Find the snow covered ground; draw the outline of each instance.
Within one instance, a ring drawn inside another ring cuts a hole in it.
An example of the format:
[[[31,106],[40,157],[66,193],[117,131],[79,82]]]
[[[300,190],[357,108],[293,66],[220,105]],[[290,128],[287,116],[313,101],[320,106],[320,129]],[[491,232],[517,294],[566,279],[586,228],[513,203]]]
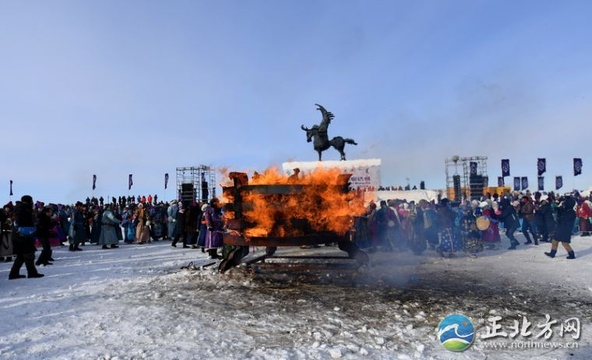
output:
[[[173,248],[167,240],[144,245],[121,245],[119,249],[102,250],[98,246],[86,245],[83,252],[70,252],[65,248],[54,248],[55,265],[39,268],[45,278],[7,280],[11,263],[0,263],[0,359],[353,359],[592,359],[592,238],[576,236],[573,242],[577,260],[566,260],[561,248],[557,258],[551,260],[543,254],[551,245],[521,246],[515,251],[500,250],[483,252],[475,259],[460,254],[453,258],[441,258],[433,250],[416,257],[410,253],[371,253],[371,267],[354,271],[350,260],[322,260],[326,263],[346,264],[341,271],[338,266],[307,271],[295,266],[292,270],[260,266],[249,271],[239,268],[220,275],[214,266],[199,268],[208,261],[200,250]],[[475,326],[476,338],[470,349],[460,353],[450,352],[441,345],[436,335],[439,322],[450,313],[460,313],[469,317]],[[494,316],[499,316],[500,331],[510,332],[514,320],[529,319],[532,335],[503,338],[483,339]],[[278,254],[345,255],[333,246],[315,249],[286,248],[278,250]],[[573,333],[559,334],[558,325],[574,316],[581,321],[579,340],[572,340]],[[551,339],[534,338],[541,330],[538,325],[545,322],[545,313],[558,322]],[[492,349],[493,345],[504,346],[525,346],[529,343],[548,348]],[[196,269],[180,269],[191,261],[197,265]],[[256,248],[250,256],[263,254],[264,249]]]

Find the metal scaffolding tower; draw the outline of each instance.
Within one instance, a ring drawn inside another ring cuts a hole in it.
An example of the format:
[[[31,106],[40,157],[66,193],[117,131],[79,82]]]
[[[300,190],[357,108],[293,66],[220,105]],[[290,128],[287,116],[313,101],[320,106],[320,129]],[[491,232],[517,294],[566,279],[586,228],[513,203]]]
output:
[[[207,202],[214,197],[216,197],[216,178],[214,169],[205,165],[199,165],[201,166],[189,167],[176,167],[176,178],[178,199],[191,202],[195,201],[199,203],[203,202]]]
[[[457,155],[445,160],[446,183],[447,197],[452,200],[460,201],[479,197],[483,195],[483,189],[488,187],[487,162],[487,156],[458,157]],[[462,174],[457,173],[460,165]],[[451,175],[452,170],[453,174]]]

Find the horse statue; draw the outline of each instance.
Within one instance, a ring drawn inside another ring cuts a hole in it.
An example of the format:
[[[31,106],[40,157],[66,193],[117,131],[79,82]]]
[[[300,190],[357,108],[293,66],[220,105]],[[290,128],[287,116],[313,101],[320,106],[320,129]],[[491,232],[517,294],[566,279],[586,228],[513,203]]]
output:
[[[345,144],[358,145],[353,139],[337,136],[330,140],[328,136],[328,127],[331,121],[334,117],[334,115],[319,104],[314,104],[317,106],[317,110],[321,111],[323,118],[320,125],[315,125],[311,128],[308,128],[303,125],[301,126],[302,130],[306,131],[307,142],[313,141],[314,148],[318,153],[319,157],[319,161],[322,161],[322,152],[326,150],[330,147],[334,147],[341,155],[341,160],[346,160],[346,158],[344,150]]]

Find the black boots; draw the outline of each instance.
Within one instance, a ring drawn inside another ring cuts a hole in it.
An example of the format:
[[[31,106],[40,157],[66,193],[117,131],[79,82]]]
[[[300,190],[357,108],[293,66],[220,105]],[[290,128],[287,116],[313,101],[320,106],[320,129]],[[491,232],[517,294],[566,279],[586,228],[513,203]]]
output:
[[[74,244],[70,244],[69,247],[69,251],[82,251],[82,250],[77,243],[75,246]]]
[[[519,245],[519,242],[515,241],[517,242],[511,242],[511,244],[509,248],[507,249],[510,250],[514,250],[517,248],[515,247]]]
[[[552,258],[554,258],[556,254],[557,250],[553,250],[553,249],[549,252],[545,252],[544,254]]]
[[[553,250],[553,249],[549,252],[545,252],[545,255],[550,256],[548,257],[554,258],[557,252],[557,250]],[[566,259],[576,259],[575,254],[573,250],[568,252],[568,257],[567,255]]]
[[[14,263],[9,274],[9,280],[23,278],[26,276],[18,274],[23,263],[26,267],[29,278],[37,278],[45,276],[37,272],[35,265],[35,253],[29,253],[31,254],[17,255]]]
[[[209,249],[207,251],[211,259],[216,259],[221,258],[217,253],[217,249]]]

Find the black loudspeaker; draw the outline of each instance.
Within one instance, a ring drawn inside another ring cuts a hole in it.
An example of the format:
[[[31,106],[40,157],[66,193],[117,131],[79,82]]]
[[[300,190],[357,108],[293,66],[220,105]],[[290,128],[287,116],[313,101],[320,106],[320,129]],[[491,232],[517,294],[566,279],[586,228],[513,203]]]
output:
[[[192,202],[195,198],[195,196],[194,187],[192,183],[183,183],[185,184],[181,184],[181,189],[180,200],[183,202],[187,201]]]
[[[425,190],[425,183],[424,181],[420,181],[420,190]]]
[[[484,187],[484,176],[482,175],[472,175],[469,177],[470,197],[471,199],[475,199],[480,200],[483,195]]]
[[[462,197],[461,190],[461,179],[460,175],[453,175],[453,183],[454,197],[454,201],[461,201]]]
[[[202,181],[201,184],[201,195],[202,201],[207,202],[208,200],[209,194],[208,185],[207,181]]]

